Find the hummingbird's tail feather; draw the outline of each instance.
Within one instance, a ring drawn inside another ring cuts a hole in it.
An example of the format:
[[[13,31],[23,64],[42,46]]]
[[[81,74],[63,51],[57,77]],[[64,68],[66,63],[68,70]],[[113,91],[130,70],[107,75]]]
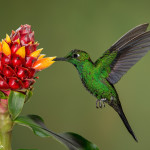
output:
[[[129,123],[123,111],[122,107],[120,103],[116,105],[115,105],[111,103],[111,105],[119,115],[124,124],[128,131],[132,136],[137,143],[138,141]]]
[[[137,143],[138,141],[130,125],[129,124],[127,119],[124,113],[122,112],[123,113],[118,113],[124,124],[129,132],[135,140]]]

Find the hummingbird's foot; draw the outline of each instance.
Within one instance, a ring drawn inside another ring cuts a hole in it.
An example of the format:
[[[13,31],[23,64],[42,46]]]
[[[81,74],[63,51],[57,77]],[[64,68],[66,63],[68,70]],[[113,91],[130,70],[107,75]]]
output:
[[[98,107],[99,100],[96,100],[96,108],[99,108],[99,105]]]
[[[100,108],[105,107],[105,103],[104,103],[107,99],[106,98],[102,98],[102,99],[96,101],[96,108]],[[99,106],[98,104],[99,102]]]

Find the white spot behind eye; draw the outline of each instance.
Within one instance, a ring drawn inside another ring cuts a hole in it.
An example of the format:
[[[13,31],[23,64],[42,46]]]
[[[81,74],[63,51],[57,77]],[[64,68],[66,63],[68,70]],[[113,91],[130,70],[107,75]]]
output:
[[[77,54],[77,58],[78,57],[81,55]]]
[[[73,57],[76,58],[80,56],[79,54],[74,54]]]

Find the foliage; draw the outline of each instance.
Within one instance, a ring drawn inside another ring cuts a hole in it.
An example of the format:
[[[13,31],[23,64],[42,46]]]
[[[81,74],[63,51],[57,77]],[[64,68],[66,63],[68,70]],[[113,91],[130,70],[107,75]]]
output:
[[[11,91],[8,100],[9,111],[12,117],[14,123],[17,124],[25,126],[29,128],[31,128],[35,135],[37,135],[41,137],[52,137],[56,140],[68,147],[71,150],[99,150],[97,146],[84,138],[81,136],[77,134],[69,132],[61,133],[56,133],[50,130],[45,126],[44,121],[40,116],[35,115],[19,116],[20,113],[23,107],[25,100],[27,100],[31,95],[31,93],[29,91],[26,95],[20,92],[15,91]],[[22,150],[24,149],[19,149]]]

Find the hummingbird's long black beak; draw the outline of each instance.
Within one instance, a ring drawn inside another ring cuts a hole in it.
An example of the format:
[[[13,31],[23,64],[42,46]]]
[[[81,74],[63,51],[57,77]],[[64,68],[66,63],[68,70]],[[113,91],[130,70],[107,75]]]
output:
[[[59,57],[61,58],[56,58],[52,61],[66,61],[66,58],[65,57]]]

